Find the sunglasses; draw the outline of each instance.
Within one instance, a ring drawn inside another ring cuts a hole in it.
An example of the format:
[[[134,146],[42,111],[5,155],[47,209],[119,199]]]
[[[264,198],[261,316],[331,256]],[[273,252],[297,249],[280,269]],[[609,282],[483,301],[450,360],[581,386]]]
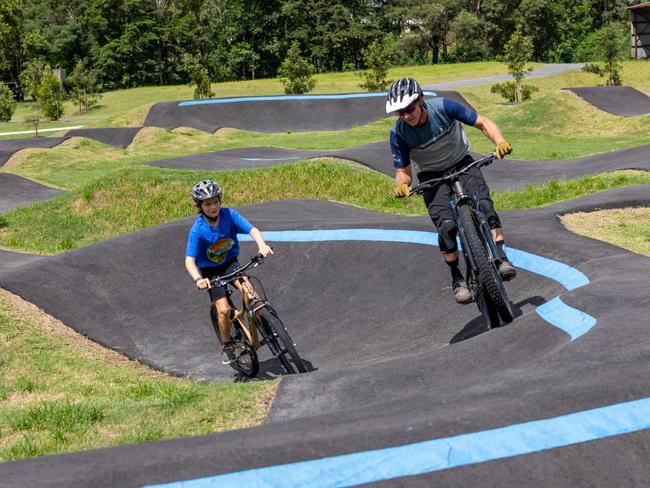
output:
[[[397,116],[401,116],[412,113],[415,109],[416,109],[418,100],[413,101],[413,102],[403,109],[396,110]]]

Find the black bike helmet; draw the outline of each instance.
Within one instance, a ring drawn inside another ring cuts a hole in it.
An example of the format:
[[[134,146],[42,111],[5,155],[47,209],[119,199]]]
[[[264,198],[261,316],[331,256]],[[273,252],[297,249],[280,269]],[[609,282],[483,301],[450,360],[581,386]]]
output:
[[[424,94],[418,83],[415,79],[408,77],[403,77],[392,84],[387,93],[386,112],[389,113],[405,108]]]
[[[195,184],[191,191],[191,195],[194,201],[198,203],[205,200],[216,197],[222,197],[223,192],[217,183],[212,180],[202,180]]]

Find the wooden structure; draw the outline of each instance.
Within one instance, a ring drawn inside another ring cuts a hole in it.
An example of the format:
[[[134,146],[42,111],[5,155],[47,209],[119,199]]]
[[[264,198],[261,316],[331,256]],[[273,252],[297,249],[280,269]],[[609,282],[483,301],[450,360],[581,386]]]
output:
[[[646,59],[650,58],[650,2],[646,2],[637,5],[628,7],[630,12],[631,28],[631,55],[633,59]]]

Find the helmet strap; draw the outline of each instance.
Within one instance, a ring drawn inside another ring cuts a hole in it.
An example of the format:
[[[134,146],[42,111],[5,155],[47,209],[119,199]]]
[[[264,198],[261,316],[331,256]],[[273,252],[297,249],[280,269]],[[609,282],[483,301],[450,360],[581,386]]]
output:
[[[205,219],[208,223],[213,224],[218,222],[220,217],[220,213],[218,214],[216,218],[212,218],[207,215],[202,209],[199,209],[199,214],[201,214]]]
[[[418,100],[419,100],[420,106],[420,116],[416,125],[417,126],[419,126],[423,124],[427,120],[428,116],[428,112],[426,109],[426,105],[425,105],[423,96],[420,96]],[[426,113],[426,117],[423,121],[423,117],[425,117],[425,113]]]

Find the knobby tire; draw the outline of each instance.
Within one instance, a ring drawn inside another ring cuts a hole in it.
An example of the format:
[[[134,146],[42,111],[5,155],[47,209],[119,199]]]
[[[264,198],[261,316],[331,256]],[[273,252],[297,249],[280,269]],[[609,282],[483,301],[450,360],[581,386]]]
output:
[[[272,333],[273,337],[277,340],[280,352],[278,358],[289,375],[297,372],[303,373],[307,370],[294,345],[293,341],[289,335],[281,320],[266,307],[258,310],[257,315],[258,319],[266,329]]]
[[[497,270],[494,265],[490,262],[484,241],[481,236],[480,224],[477,219],[475,214],[468,204],[460,204],[457,209],[463,226],[468,247],[467,252],[471,252],[478,271],[478,277],[479,287],[487,312],[490,327],[497,327],[501,324],[501,320],[505,323],[511,322],[513,318],[508,298]]]

